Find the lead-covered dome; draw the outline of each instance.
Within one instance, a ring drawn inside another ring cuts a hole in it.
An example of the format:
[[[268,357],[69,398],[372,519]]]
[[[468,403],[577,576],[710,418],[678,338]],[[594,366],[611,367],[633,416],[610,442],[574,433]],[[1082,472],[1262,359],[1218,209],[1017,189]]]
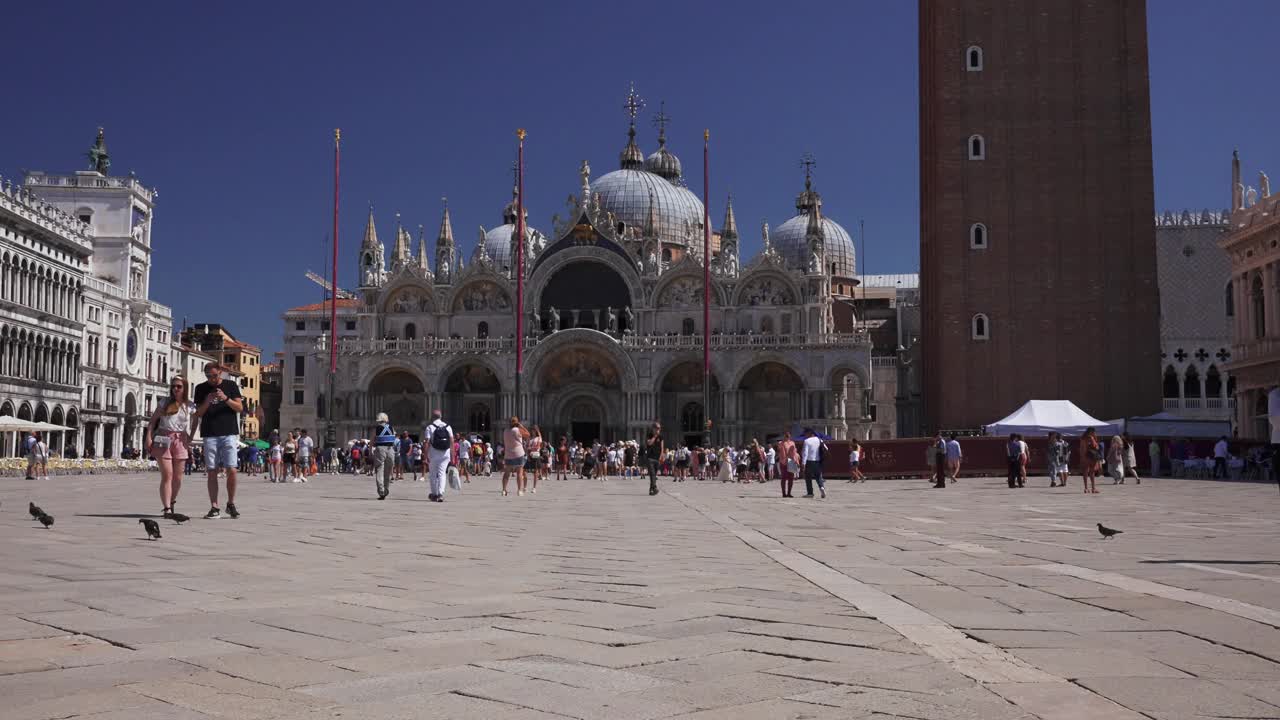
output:
[[[511,241],[516,229],[516,206],[514,198],[504,209],[503,214],[504,224],[485,231],[484,241],[485,251],[492,262],[494,267],[503,272],[509,272],[514,262]],[[525,212],[525,235],[528,241],[526,246],[536,251],[546,246],[546,238],[541,232],[529,226],[527,218],[528,212],[526,207]],[[472,255],[473,262],[478,256],[479,247]],[[531,261],[531,257],[525,257],[526,264]]]
[[[651,196],[654,204],[656,233],[661,242],[682,246],[689,246],[689,237],[700,238],[704,213],[702,202],[692,192],[648,171],[633,169],[619,169],[601,176],[591,183],[591,191],[599,200],[602,208],[613,213],[620,223],[643,230],[647,224]]]
[[[822,216],[821,223],[824,235],[826,269],[833,277],[856,278],[856,259],[852,238],[842,226],[829,218]],[[771,233],[771,241],[775,249],[792,267],[803,271],[807,269],[809,254],[807,238],[808,217],[810,210],[805,210],[782,224]]]

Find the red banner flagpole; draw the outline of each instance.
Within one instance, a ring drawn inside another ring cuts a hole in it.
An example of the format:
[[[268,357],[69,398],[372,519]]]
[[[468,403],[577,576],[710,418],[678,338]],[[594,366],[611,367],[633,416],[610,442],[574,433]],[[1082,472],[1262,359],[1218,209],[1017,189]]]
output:
[[[710,444],[711,415],[710,408],[710,382],[711,378],[710,361],[710,300],[711,284],[710,273],[711,251],[711,230],[709,218],[709,129],[704,129],[704,136],[704,260],[703,337],[704,363],[703,396],[704,428],[703,439],[704,447]]]
[[[336,311],[338,295],[338,278],[339,212],[340,129],[334,129],[334,186],[333,209],[332,260],[329,295],[330,307],[330,366],[326,415],[327,424],[325,441],[326,447],[335,447],[337,443],[337,429],[334,418],[337,364],[337,334]]]
[[[338,294],[338,282],[337,278],[338,266],[339,198],[340,138],[340,129],[334,129],[334,191],[333,214],[332,256],[330,299],[331,303],[330,318],[331,341],[330,346],[330,375],[336,374],[337,369],[337,338],[336,305]]]
[[[521,415],[521,382],[523,367],[524,310],[524,248],[525,242],[523,192],[523,142],[527,132],[521,127],[516,133],[518,138],[516,232],[517,244],[515,266],[517,274],[516,285],[517,298],[515,303],[516,311],[516,346],[515,415]]]

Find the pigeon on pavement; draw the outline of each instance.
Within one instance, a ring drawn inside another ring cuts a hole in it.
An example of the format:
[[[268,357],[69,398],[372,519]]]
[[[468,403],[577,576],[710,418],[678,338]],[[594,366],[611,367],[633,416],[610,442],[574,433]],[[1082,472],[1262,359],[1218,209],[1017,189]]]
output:
[[[1110,539],[1116,535],[1124,533],[1122,532],[1124,531],[1108,528],[1098,522],[1097,527],[1104,539]]]
[[[33,502],[29,502],[29,513],[33,519],[37,519],[43,514],[43,510]]]
[[[190,519],[188,515],[177,513],[170,513],[169,518],[180,524],[189,520]]]
[[[139,519],[139,523],[143,524],[149,538],[150,539],[160,539],[161,537],[160,529],[158,523],[150,519],[143,518]]]
[[[44,525],[46,529],[54,524],[54,516],[42,512],[38,519],[40,523]]]

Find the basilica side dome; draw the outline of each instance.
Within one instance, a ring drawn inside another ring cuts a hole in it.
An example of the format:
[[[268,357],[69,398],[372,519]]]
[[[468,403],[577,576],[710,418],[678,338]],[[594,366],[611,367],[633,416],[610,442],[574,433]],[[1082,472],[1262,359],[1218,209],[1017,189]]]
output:
[[[856,257],[852,238],[841,225],[821,213],[822,202],[821,197],[812,187],[810,179],[806,178],[806,189],[797,196],[796,205],[797,214],[776,228],[771,235],[772,245],[791,267],[803,271],[807,268],[809,256],[807,233],[809,215],[813,212],[819,212],[824,237],[826,261],[826,269],[833,277],[856,278]]]
[[[487,230],[484,237],[485,251],[495,268],[505,271],[509,271],[513,262],[511,241],[516,229],[516,208],[514,199],[504,208],[503,215],[504,224]],[[544,234],[528,225],[528,211],[526,207],[525,212],[525,235],[535,252],[545,246],[546,240]],[[479,247],[472,254],[472,262],[478,257]],[[532,258],[526,256],[526,263],[530,263]]]

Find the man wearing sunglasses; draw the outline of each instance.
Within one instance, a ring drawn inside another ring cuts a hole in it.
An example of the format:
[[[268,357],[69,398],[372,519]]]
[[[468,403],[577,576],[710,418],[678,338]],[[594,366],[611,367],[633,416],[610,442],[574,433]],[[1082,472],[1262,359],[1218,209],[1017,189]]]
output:
[[[204,518],[211,519],[220,518],[218,474],[220,468],[225,469],[226,474],[227,504],[226,509],[229,517],[236,518],[240,516],[234,502],[237,482],[239,416],[243,409],[243,402],[238,384],[221,378],[222,367],[216,363],[208,363],[205,367],[206,382],[196,386],[194,399],[198,407],[197,414],[203,439],[205,464],[208,471],[208,492],[212,506]]]

